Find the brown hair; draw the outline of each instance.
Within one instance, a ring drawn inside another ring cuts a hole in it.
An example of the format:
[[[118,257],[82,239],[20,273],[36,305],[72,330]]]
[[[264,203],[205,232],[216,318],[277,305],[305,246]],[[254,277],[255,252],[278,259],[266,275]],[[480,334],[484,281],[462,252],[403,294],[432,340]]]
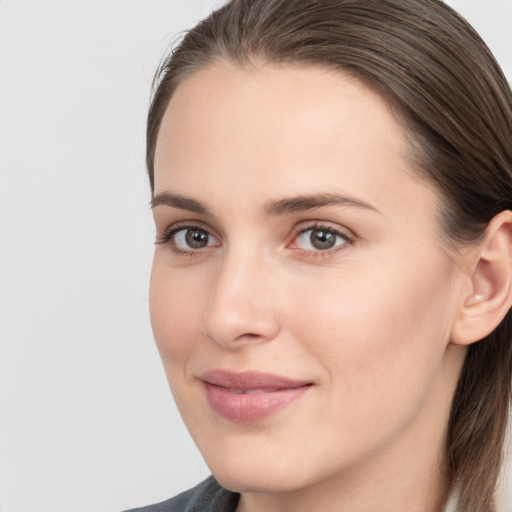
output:
[[[490,220],[502,210],[512,209],[512,94],[500,68],[486,45],[468,23],[440,0],[234,0],[214,12],[185,35],[181,42],[163,63],[155,79],[155,90],[147,122],[147,165],[152,189],[156,140],[163,115],[175,89],[190,73],[203,69],[214,61],[227,60],[242,66],[261,63],[315,64],[349,73],[381,94],[407,127],[413,153],[411,163],[417,173],[436,185],[444,198],[441,219],[445,239],[454,247],[478,241]],[[512,352],[512,315],[510,310],[497,329],[485,339],[470,346],[454,398],[446,436],[445,469],[450,487],[458,490],[460,508],[466,512],[493,511],[495,489],[500,469],[511,394]]]

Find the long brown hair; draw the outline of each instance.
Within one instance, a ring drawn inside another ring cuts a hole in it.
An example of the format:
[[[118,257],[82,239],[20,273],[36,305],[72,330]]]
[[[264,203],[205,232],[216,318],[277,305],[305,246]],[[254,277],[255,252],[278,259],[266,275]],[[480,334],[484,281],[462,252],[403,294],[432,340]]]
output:
[[[446,242],[455,248],[478,241],[490,220],[502,210],[512,209],[512,94],[501,70],[485,43],[465,20],[439,0],[232,0],[189,31],[163,63],[155,79],[155,88],[147,125],[147,166],[152,188],[156,140],[163,115],[175,89],[190,73],[203,69],[216,60],[227,60],[242,66],[261,63],[315,64],[351,74],[381,95],[406,126],[412,150],[411,166],[418,174],[436,185],[443,198],[440,220]],[[512,316],[510,311],[497,329],[485,339],[470,346],[454,398],[446,438],[444,466],[450,488],[457,489],[460,508],[466,512],[489,512],[494,510],[494,494],[500,469],[511,394],[512,352]]]

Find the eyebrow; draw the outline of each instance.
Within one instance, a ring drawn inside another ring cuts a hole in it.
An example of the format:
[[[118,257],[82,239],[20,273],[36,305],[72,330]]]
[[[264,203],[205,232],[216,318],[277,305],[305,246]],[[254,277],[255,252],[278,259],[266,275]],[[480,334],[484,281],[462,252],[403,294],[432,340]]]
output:
[[[163,192],[154,196],[150,203],[152,209],[158,206],[163,205],[192,212],[203,215],[211,215],[207,207],[197,200],[180,195],[167,192]]]
[[[328,193],[320,193],[322,194],[303,195],[290,198],[286,198],[278,200],[268,200],[264,209],[267,216],[277,216],[306,211],[327,206],[334,205],[349,206],[366,209],[381,213],[377,208],[370,204],[360,200],[336,194]]]
[[[332,205],[350,206],[374,211],[381,214],[377,208],[370,204],[360,200],[336,194],[328,193],[322,193],[320,194],[304,195],[276,200],[271,199],[266,202],[264,208],[265,215],[270,216],[279,216],[311,210]],[[177,194],[167,192],[163,192],[155,195],[151,201],[151,208],[163,205],[192,212],[198,214],[211,216],[210,210],[202,203],[194,199]]]

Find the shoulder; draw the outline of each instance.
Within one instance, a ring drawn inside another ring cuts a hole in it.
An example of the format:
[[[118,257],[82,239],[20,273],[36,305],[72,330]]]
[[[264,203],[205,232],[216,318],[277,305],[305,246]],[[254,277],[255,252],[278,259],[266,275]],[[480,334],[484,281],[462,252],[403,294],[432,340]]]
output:
[[[210,477],[195,487],[184,492],[166,501],[152,505],[131,510],[125,512],[235,512],[239,497],[239,494],[224,489],[213,477]]]

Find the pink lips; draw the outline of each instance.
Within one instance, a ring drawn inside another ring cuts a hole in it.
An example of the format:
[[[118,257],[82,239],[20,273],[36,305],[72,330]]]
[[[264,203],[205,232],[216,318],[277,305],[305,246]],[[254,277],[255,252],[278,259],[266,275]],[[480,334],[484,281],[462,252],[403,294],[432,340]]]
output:
[[[235,372],[217,369],[204,374],[200,377],[204,381],[207,400],[214,411],[228,420],[241,423],[254,423],[262,420],[283,408],[298,398],[310,388],[313,383],[305,381],[298,381],[270,374],[251,371]]]

